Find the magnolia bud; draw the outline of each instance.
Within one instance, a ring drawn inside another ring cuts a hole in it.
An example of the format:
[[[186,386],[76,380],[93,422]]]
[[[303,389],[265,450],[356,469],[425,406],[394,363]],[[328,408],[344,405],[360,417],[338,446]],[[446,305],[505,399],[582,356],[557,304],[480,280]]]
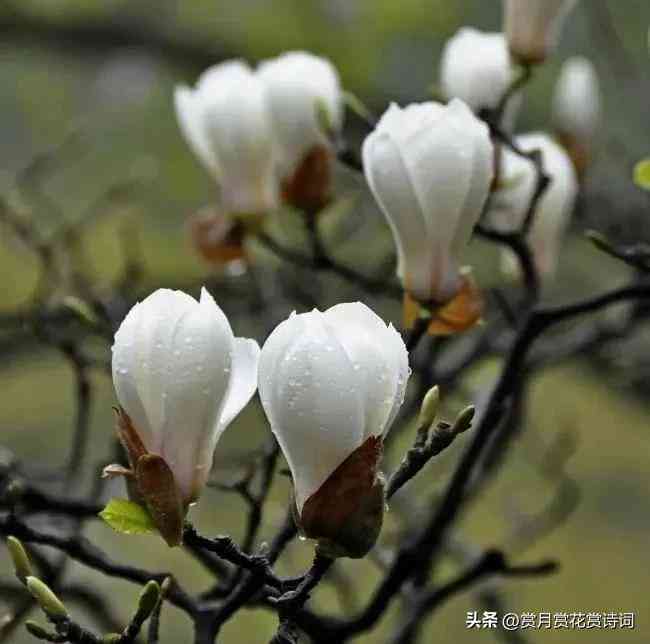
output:
[[[33,575],[29,558],[25,550],[23,545],[19,540],[12,536],[8,536],[6,541],[7,547],[13,563],[16,577],[24,584],[27,578]]]
[[[538,64],[544,61],[548,55],[555,48],[564,19],[578,0],[504,0],[504,29],[512,55],[523,64]]]
[[[329,61],[306,52],[290,52],[260,64],[257,73],[266,88],[276,142],[279,178],[284,183],[284,200],[306,210],[317,210],[324,205],[329,197],[332,150],[331,138],[341,131],[343,120],[343,103],[342,92],[337,71]],[[328,132],[323,129],[323,121],[327,122]]]
[[[277,206],[277,185],[274,173],[274,153],[272,125],[263,83],[243,61],[230,61],[212,67],[201,75],[195,88],[177,87],[175,91],[175,106],[180,128],[189,146],[218,182],[221,188],[222,210],[228,214],[263,214]]]
[[[578,189],[577,177],[571,161],[564,150],[545,134],[535,133],[517,137],[516,142],[524,152],[540,151],[544,170],[551,181],[538,203],[528,238],[537,270],[544,277],[552,277],[556,270],[561,243],[573,209]],[[537,181],[537,173],[533,162],[505,148],[501,161],[500,186],[493,196],[488,216],[491,224],[494,228],[503,232],[510,232],[520,229],[528,211]],[[512,255],[504,254],[504,269],[511,274],[514,268]]]
[[[59,622],[68,618],[68,614],[67,610],[62,602],[46,584],[36,577],[31,576],[26,578],[26,585],[29,591],[49,618],[54,622]]]
[[[441,88],[447,99],[458,98],[462,100],[473,110],[477,112],[484,108],[492,109],[497,107],[513,80],[513,75],[509,52],[505,38],[501,33],[485,33],[472,28],[461,28],[446,44],[442,54],[440,74]]]
[[[428,428],[434,421],[438,412],[440,401],[440,391],[438,386],[434,386],[426,394],[421,404],[418,420],[418,426]]]
[[[133,624],[141,625],[151,615],[161,597],[161,587],[157,582],[152,580],[147,583],[142,590],[138,599],[138,605],[136,613],[132,619]]]
[[[52,633],[37,623],[31,620],[25,620],[25,628],[34,638],[46,641],[56,641],[57,635],[58,634]]]
[[[373,545],[380,529],[384,503],[383,482],[378,470],[383,440],[402,404],[409,375],[408,355],[400,335],[360,302],[336,305],[324,312],[317,311],[291,316],[274,330],[264,345],[260,359],[259,388],[263,407],[292,472],[298,522],[305,536],[319,540],[321,549],[332,555],[363,556]]]
[[[150,498],[155,491],[156,481],[166,481],[166,493],[174,496],[168,486],[170,475],[177,486],[184,507],[197,499],[208,477],[216,444],[221,434],[255,393],[259,347],[255,341],[234,337],[229,322],[210,294],[202,288],[200,302],[183,292],[160,289],[132,308],[116,333],[112,361],[113,384],[124,415],[120,416],[121,437],[127,448],[140,491]]]
[[[370,188],[389,224],[397,247],[398,259],[398,274],[407,292],[415,299],[424,303],[447,304],[460,293],[465,283],[461,273],[460,256],[468,242],[486,201],[493,175],[493,148],[486,125],[478,120],[461,100],[455,99],[446,106],[433,102],[411,105],[403,109],[393,104],[382,117],[374,131],[366,139],[363,145],[364,170]]]
[[[553,119],[555,130],[572,159],[579,175],[583,173],[590,159],[593,142],[597,135],[601,119],[601,99],[598,76],[594,67],[588,59],[583,57],[573,57],[565,62],[556,86],[553,102]]]

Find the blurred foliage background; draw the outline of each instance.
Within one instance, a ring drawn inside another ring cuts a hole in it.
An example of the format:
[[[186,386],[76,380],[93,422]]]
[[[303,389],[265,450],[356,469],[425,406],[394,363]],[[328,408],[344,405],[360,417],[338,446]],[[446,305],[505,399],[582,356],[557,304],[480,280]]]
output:
[[[0,11],[0,194],[28,206],[42,231],[53,235],[64,226],[84,219],[82,270],[105,288],[122,273],[127,250],[142,261],[141,290],[207,281],[239,334],[264,339],[270,328],[259,325],[238,301],[240,292],[252,287],[247,275],[227,280],[197,260],[186,241],[184,220],[213,197],[213,185],[182,142],[175,121],[171,97],[175,83],[191,83],[205,66],[229,56],[253,61],[291,49],[307,49],[333,59],[346,86],[379,113],[389,103],[426,99],[436,83],[439,53],[446,39],[464,24],[491,31],[500,29],[500,3],[495,0],[261,0],[157,0],[3,0]],[[560,559],[562,570],[550,578],[508,583],[504,591],[509,611],[635,611],[638,623],[635,631],[533,632],[533,642],[647,642],[650,629],[648,590],[650,511],[650,439],[647,394],[647,334],[642,331],[595,361],[591,357],[547,371],[535,381],[528,416],[530,430],[521,435],[498,479],[464,519],[467,536],[478,546],[499,544],[514,508],[530,512],[546,503],[551,491],[530,458],[560,431],[571,430],[580,444],[567,469],[581,489],[581,503],[570,519],[526,554]],[[650,86],[647,41],[650,7],[644,0],[584,0],[567,23],[559,50],[528,87],[519,130],[543,129],[548,121],[550,97],[559,66],[569,54],[589,55],[602,77],[605,117],[597,162],[591,170],[558,281],[544,295],[551,301],[598,291],[621,281],[627,270],[599,253],[578,233],[586,227],[599,227],[624,240],[648,240],[648,200],[630,181],[632,165],[650,149],[647,113]],[[73,375],[56,351],[0,331],[0,442],[23,459],[52,466],[64,461],[74,420]],[[391,245],[382,220],[357,178],[341,173],[341,188],[348,198],[328,222],[335,251],[367,268]],[[209,580],[193,561],[150,538],[118,536],[98,522],[87,533],[115,557],[160,570],[171,568],[190,589],[204,588]],[[27,306],[39,281],[37,260],[0,227],[0,316]],[[215,477],[226,481],[236,470],[244,451],[260,444],[266,431],[258,406],[252,405],[226,434],[217,454]],[[465,611],[481,609],[475,595],[463,595],[447,604],[429,621],[423,642],[495,642],[492,632],[465,631]],[[202,532],[241,534],[243,507],[235,496],[208,489],[194,515]],[[92,463],[109,460],[113,397],[110,379],[98,372],[93,377]],[[225,629],[222,641],[268,642],[276,617],[263,611],[241,612]],[[113,609],[125,620],[139,589],[74,565],[67,575],[109,591]],[[363,606],[378,572],[368,562],[347,562],[345,604]],[[35,171],[42,174],[42,194],[16,197],[15,179],[34,157],[54,148],[59,151]],[[442,486],[458,454],[458,446],[433,464],[412,493],[428,495]],[[492,379],[496,364],[481,364],[470,374],[462,395],[447,401],[451,411],[471,401]],[[288,496],[287,479],[277,477],[263,533],[269,536],[282,519]],[[498,281],[494,251],[477,242],[471,250],[481,285]],[[181,614],[167,607],[163,615],[163,642],[187,641],[189,626]],[[322,284],[322,304],[360,296],[350,286],[329,280]],[[298,542],[290,549],[289,568],[298,571],[310,561],[311,545]],[[301,239],[291,215],[285,212],[270,224],[297,244]],[[300,306],[271,291],[276,322]],[[315,600],[326,609],[339,610],[340,597],[324,584]],[[384,317],[399,322],[399,308],[381,300],[373,303]],[[390,630],[392,612],[376,634],[361,636],[358,641],[379,643]],[[389,458],[393,463],[411,441],[408,430],[400,435]],[[359,141],[358,125],[350,118],[349,138]],[[18,630],[10,640],[19,644],[30,640]],[[10,571],[3,552],[0,571]],[[129,184],[126,194],[111,189]],[[394,538],[389,524],[383,538]],[[398,503],[390,517],[400,517]]]

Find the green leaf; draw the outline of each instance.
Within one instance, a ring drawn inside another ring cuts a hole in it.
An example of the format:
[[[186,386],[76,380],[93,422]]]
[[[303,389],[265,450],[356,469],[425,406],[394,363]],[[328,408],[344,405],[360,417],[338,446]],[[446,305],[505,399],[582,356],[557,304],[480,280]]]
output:
[[[137,504],[125,499],[115,498],[110,500],[106,507],[98,515],[112,528],[116,531],[125,534],[150,534],[156,532],[156,528],[150,515],[146,509]]]
[[[650,191],[650,157],[637,163],[634,170],[634,180],[637,186],[645,190]]]

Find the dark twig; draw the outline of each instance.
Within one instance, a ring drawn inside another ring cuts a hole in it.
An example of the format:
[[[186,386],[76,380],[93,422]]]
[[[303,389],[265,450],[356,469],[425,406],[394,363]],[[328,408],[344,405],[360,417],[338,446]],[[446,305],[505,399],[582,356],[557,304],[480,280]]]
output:
[[[555,562],[544,562],[540,564],[519,566],[513,566],[508,564],[503,554],[498,551],[488,551],[473,565],[469,569],[441,587],[421,592],[411,603],[409,616],[392,639],[392,644],[406,644],[414,641],[414,634],[421,628],[423,618],[435,610],[448,599],[474,585],[481,580],[493,575],[498,575],[506,577],[528,577],[543,576],[554,573],[558,567]]]

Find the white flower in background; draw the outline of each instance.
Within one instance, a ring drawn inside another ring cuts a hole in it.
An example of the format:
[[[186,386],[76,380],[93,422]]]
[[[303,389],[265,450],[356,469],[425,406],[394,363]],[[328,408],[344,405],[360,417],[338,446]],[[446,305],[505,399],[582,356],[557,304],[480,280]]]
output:
[[[383,115],[376,128],[366,139],[363,145],[364,171],[371,190],[391,228],[398,251],[398,274],[407,292],[419,301],[444,303],[452,299],[461,287],[460,255],[467,244],[487,198],[493,176],[493,148],[487,128],[462,101],[455,99],[446,106],[433,102],[411,105],[403,109],[394,104]]]
[[[487,33],[471,28],[463,28],[447,41],[442,54],[440,72],[441,90],[447,99],[458,98],[464,101],[470,108],[476,112],[483,108],[496,108],[512,81],[513,74],[508,46],[502,33]]]
[[[598,75],[593,65],[587,58],[578,56],[568,59],[563,66],[555,90],[553,101],[553,121],[558,131],[578,137],[581,141],[588,141],[596,135],[600,123],[601,107],[601,99]]]
[[[582,174],[589,162],[601,122],[601,96],[598,75],[592,63],[585,57],[572,57],[565,62],[556,85],[553,101],[553,119],[554,127],[561,141],[568,151],[579,173]]]
[[[383,485],[379,482],[377,469],[382,443],[403,401],[409,373],[408,355],[400,335],[362,303],[338,304],[324,312],[316,311],[289,317],[272,332],[262,349],[259,372],[259,392],[265,412],[292,472],[296,506],[305,534],[312,538],[326,537],[341,544],[347,540],[338,530],[344,530],[354,521],[361,521],[370,495],[373,499],[373,510],[383,514]],[[338,478],[331,478],[342,464],[362,452],[366,455],[351,470],[341,473],[343,490],[337,487]],[[358,541],[364,539],[364,546],[355,556],[362,556],[372,544],[365,541],[367,535],[358,529],[356,535],[348,535],[356,545],[346,544],[348,552],[360,547]],[[373,523],[373,544],[381,524],[379,520],[379,527]]]
[[[119,403],[129,417],[134,430],[148,452],[162,457],[172,472],[185,506],[197,499],[209,475],[216,443],[225,429],[249,401],[256,389],[259,347],[255,341],[234,337],[229,322],[210,294],[202,288],[200,302],[180,291],[160,289],[133,307],[123,321],[115,336],[112,360],[113,383]]]
[[[294,173],[307,154],[316,146],[332,147],[318,116],[318,110],[324,108],[327,112],[329,122],[335,133],[341,130],[343,119],[343,98],[338,72],[328,60],[306,52],[295,51],[286,53],[276,58],[262,62],[258,67],[257,75],[266,89],[277,148],[280,178],[284,179]]]
[[[556,46],[562,26],[564,20],[578,0],[504,0],[504,28],[511,53],[516,59],[525,64],[537,64],[543,62]]]
[[[270,114],[264,84],[244,62],[235,60],[216,65],[201,75],[194,89],[182,86],[175,89],[175,108],[180,127],[187,142],[197,156],[217,180],[221,189],[222,207],[226,214],[262,214],[277,206],[277,185],[274,170],[274,141]]]
[[[577,177],[570,158],[561,146],[544,133],[532,133],[517,137],[516,142],[523,151],[530,152],[537,149],[541,151],[543,166],[551,181],[538,204],[528,239],[538,271],[543,277],[551,277],[555,272],[564,235],[570,220],[578,190]],[[493,195],[489,217],[492,226],[503,232],[511,232],[519,229],[524,222],[535,188],[537,177],[533,163],[504,147],[501,160],[500,187]],[[512,255],[504,253],[504,268],[509,272],[513,271]]]

